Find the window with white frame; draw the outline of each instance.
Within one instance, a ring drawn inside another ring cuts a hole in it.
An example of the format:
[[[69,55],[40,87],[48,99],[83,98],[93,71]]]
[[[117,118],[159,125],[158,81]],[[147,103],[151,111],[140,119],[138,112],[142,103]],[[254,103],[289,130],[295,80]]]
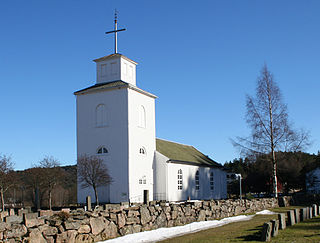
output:
[[[182,190],[183,188],[183,176],[182,171],[180,168],[178,171],[177,177],[178,176],[177,180],[178,184],[178,190]]]
[[[195,176],[195,189],[198,190],[200,189],[200,184],[199,181],[200,183],[199,178],[199,170],[197,170]]]
[[[108,154],[108,151],[106,147],[102,146],[98,148],[97,153],[98,155],[107,154]]]
[[[210,173],[210,190],[213,191],[214,189],[214,175],[212,171]]]

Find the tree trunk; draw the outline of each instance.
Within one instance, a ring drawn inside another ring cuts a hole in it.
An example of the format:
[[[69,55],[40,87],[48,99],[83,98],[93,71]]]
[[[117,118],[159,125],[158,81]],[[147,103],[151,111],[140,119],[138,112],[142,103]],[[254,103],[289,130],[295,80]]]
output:
[[[96,202],[96,205],[100,205],[99,204],[98,196],[97,189],[94,185],[94,190]]]
[[[6,210],[5,209],[4,200],[4,192],[2,187],[0,191],[1,191],[1,199],[2,211]]]

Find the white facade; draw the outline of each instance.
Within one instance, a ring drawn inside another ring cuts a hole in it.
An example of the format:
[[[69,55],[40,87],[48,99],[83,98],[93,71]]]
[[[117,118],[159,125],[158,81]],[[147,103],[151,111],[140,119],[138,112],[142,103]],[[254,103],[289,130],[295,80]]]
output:
[[[154,197],[159,200],[176,201],[191,199],[222,199],[227,198],[227,193],[226,172],[218,168],[207,167],[199,165],[195,165],[180,163],[172,163],[169,158],[156,151],[155,156],[155,173],[154,177],[156,178],[155,185],[155,192]]]
[[[120,54],[113,54],[108,56],[93,60],[97,63],[96,64],[97,84],[102,83],[110,82],[120,80],[133,85],[136,85],[136,67],[137,63],[126,57]]]
[[[95,60],[97,67],[97,80],[96,84],[88,88],[75,92],[77,99],[77,156],[88,155],[100,156],[108,169],[113,180],[110,185],[98,188],[99,201],[117,203],[125,201],[134,202],[143,202],[145,190],[149,195],[149,200],[158,199],[164,199],[170,201],[177,201],[190,199],[215,199],[226,198],[227,194],[226,187],[226,174],[223,170],[204,164],[172,162],[169,158],[156,151],[155,118],[155,96],[138,88],[136,84],[136,63],[123,55],[113,54]],[[90,195],[94,201],[94,194],[92,188],[83,189],[78,182],[78,203],[85,203],[86,197]],[[181,179],[176,179],[181,172]],[[204,158],[208,161],[214,161]]]

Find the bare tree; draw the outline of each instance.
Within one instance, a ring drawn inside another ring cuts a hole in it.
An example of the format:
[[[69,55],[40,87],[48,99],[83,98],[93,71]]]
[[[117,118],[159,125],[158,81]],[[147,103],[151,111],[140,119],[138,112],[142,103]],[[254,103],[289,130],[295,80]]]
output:
[[[11,157],[4,155],[0,155],[0,193],[1,199],[2,211],[6,210],[5,209],[5,205],[4,194],[10,187],[14,185],[13,180],[14,180],[13,169],[14,165],[11,159]]]
[[[96,156],[93,156],[83,155],[79,157],[77,161],[78,179],[82,184],[82,188],[92,187],[94,191],[97,205],[99,204],[98,194],[97,189],[98,187],[107,185],[111,183],[112,179],[108,172],[108,170],[104,163],[102,159]]]
[[[49,208],[51,211],[52,207],[52,194],[54,189],[59,183],[59,182],[63,175],[63,172],[60,166],[60,163],[54,157],[50,156],[46,156],[39,164],[40,164],[40,168],[42,168],[41,173],[42,171],[42,186],[47,190],[48,194],[48,202]]]
[[[273,190],[276,198],[277,196],[277,163],[275,155],[275,151],[299,151],[309,145],[309,136],[307,132],[302,131],[296,131],[292,129],[288,121],[288,117],[287,106],[282,101],[282,96],[279,88],[274,81],[273,76],[268,69],[266,65],[264,65],[258,78],[256,92],[256,97],[254,97],[247,95],[246,100],[246,106],[247,110],[246,117],[246,121],[251,129],[251,137],[237,137],[236,140],[232,140],[234,146],[238,147],[248,155],[266,154],[270,155],[270,159],[272,164]]]

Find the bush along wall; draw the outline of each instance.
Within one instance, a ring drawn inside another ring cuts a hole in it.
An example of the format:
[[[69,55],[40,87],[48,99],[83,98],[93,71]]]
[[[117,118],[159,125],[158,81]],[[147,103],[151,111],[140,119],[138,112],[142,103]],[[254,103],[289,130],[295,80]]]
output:
[[[278,206],[278,199],[270,198],[263,199],[243,200],[222,200],[200,201],[189,201],[181,203],[172,203],[152,201],[147,205],[143,205],[131,206],[123,204],[108,204],[103,207],[101,206],[92,211],[85,211],[83,208],[74,210],[64,209],[61,211],[45,211],[41,210],[36,213],[31,213],[26,210],[19,210],[16,215],[14,210],[7,211],[1,213],[0,232],[0,242],[35,242],[39,243],[44,242],[95,242],[142,231],[151,230],[163,227],[172,227],[186,224],[197,221],[213,220],[237,215],[246,213],[250,213]]]

